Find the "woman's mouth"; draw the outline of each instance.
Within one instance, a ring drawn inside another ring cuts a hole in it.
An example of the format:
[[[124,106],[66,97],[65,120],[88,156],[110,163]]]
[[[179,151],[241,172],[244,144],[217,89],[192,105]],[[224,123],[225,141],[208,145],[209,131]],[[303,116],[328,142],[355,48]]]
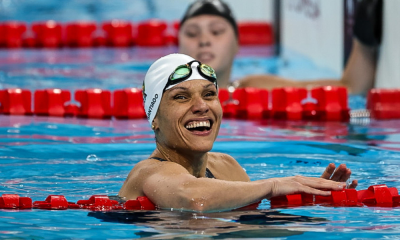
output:
[[[210,120],[192,120],[194,121],[189,121],[185,126],[185,128],[191,132],[196,134],[197,135],[206,135],[210,132],[212,125],[212,121]]]
[[[196,59],[198,59],[200,62],[204,62],[205,63],[209,62],[214,59],[214,54],[213,54],[209,52],[204,52],[197,54]]]

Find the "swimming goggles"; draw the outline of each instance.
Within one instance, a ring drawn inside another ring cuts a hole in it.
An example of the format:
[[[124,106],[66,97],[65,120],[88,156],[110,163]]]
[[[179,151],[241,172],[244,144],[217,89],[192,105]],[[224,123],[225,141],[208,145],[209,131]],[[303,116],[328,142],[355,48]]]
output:
[[[192,75],[192,70],[191,65],[196,62],[198,63],[197,69],[200,75],[211,82],[214,83],[217,88],[217,81],[216,74],[213,68],[196,60],[187,63],[183,65],[178,66],[170,76],[169,75],[168,81],[164,89],[164,91],[168,89],[169,86],[175,85],[186,80],[187,79]]]

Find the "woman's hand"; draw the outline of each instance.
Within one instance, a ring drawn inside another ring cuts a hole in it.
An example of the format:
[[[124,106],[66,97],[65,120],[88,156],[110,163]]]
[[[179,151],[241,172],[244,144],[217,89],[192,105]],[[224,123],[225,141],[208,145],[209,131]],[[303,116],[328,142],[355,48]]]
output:
[[[334,163],[330,163],[327,167],[324,172],[321,176],[321,178],[330,180],[338,182],[345,182],[350,179],[351,173],[351,169],[347,168],[345,164],[341,164],[337,169]],[[353,180],[349,186],[347,187],[350,188],[356,188],[358,184],[358,180]]]
[[[346,183],[339,183],[331,180],[327,180],[322,178],[309,177],[299,176],[295,176],[291,177],[275,178],[268,179],[272,184],[271,190],[267,197],[268,198],[286,195],[290,194],[305,193],[316,195],[328,196],[332,193],[329,190],[337,191],[342,190],[346,187]]]

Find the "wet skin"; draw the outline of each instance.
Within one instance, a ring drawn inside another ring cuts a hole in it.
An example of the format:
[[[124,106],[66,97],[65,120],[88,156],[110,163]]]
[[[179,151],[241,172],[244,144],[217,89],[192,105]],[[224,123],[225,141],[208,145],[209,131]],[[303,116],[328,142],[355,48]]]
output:
[[[216,86],[212,83],[206,80],[190,80],[182,83],[166,91],[163,95],[157,115],[153,123],[155,130],[156,137],[159,150],[164,151],[174,150],[182,155],[193,157],[203,155],[210,151],[217,136],[220,127],[222,115],[222,109],[218,97]],[[190,123],[209,121],[211,126],[203,131],[190,130],[186,128]],[[177,155],[173,157],[179,158]]]
[[[222,110],[219,102],[215,85],[206,80],[191,80],[180,83],[164,93],[156,116],[153,122],[157,147],[150,157],[158,157],[167,160],[163,162],[150,158],[142,161],[135,165],[121,189],[119,195],[128,199],[133,199],[139,196],[146,196],[160,208],[176,208],[194,211],[219,211],[242,207],[266,198],[301,192],[326,196],[331,194],[329,190],[340,190],[344,188],[344,184],[324,179],[299,176],[279,178],[274,178],[251,181],[243,169],[234,158],[226,154],[209,152],[218,134],[222,115]],[[212,171],[216,179],[205,178],[205,171],[207,167]],[[199,126],[190,128],[200,122],[210,123],[208,127]],[[324,176],[329,178],[330,167]],[[336,177],[346,172],[331,175]]]

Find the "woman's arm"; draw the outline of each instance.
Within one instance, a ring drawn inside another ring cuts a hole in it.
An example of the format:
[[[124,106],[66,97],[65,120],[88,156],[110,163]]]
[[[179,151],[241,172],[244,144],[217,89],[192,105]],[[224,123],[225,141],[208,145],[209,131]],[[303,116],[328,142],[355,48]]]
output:
[[[250,182],[232,181],[227,181],[215,179],[201,178],[197,178],[188,173],[187,170],[178,164],[169,162],[151,163],[140,169],[137,181],[142,182],[141,186],[144,194],[153,202],[161,208],[172,208],[196,211],[202,211],[225,210],[237,208],[248,205],[266,198],[296,193],[306,193],[326,196],[330,195],[330,191],[322,191],[317,189],[340,190],[344,188],[345,184],[319,178],[315,178],[298,176],[281,178],[274,178]]]
[[[326,79],[307,81],[299,81],[283,78],[278,76],[270,75],[251,75],[246,77],[235,82],[235,85],[240,88],[251,87],[258,88],[271,89],[285,87],[292,87],[305,88],[309,87],[328,86],[326,85],[335,86],[345,86],[339,79]]]
[[[348,87],[351,93],[356,94],[366,93],[369,89],[373,88],[375,80],[376,64],[376,48],[365,45],[360,42],[355,38],[353,42],[353,47],[347,64],[341,79],[340,82],[344,85]]]
[[[355,94],[365,93],[366,92],[373,87],[375,78],[376,64],[376,49],[362,44],[358,40],[354,39],[353,47],[347,64],[342,76],[341,79],[324,79],[308,81],[297,81],[276,76],[270,75],[254,75],[246,77],[237,81],[238,87],[251,87],[271,89],[281,87],[314,87],[331,85],[332,86],[344,86],[348,88],[350,93]]]

